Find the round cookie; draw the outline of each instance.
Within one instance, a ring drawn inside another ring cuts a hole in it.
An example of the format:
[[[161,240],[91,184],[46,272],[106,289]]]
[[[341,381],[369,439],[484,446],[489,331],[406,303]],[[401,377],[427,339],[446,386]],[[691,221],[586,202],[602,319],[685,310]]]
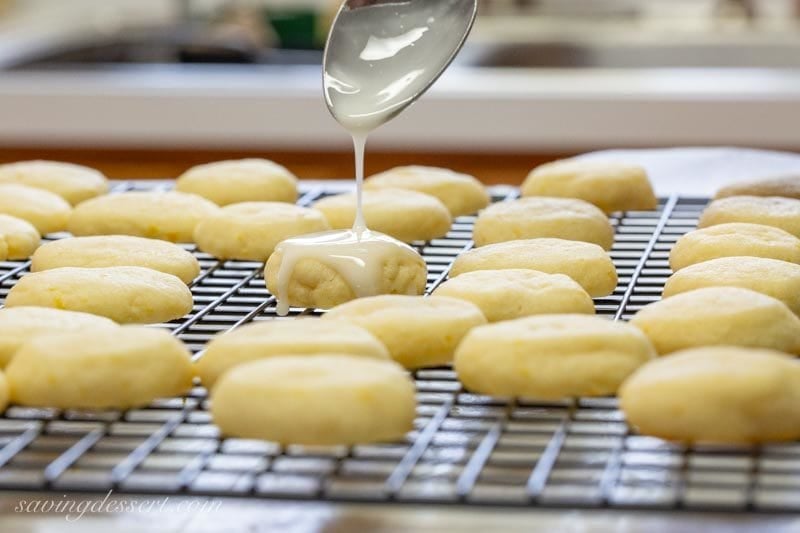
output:
[[[722,257],[739,256],[748,256],[770,258],[800,264],[800,239],[781,229],[766,225],[745,223],[725,223],[689,232],[679,238],[670,251],[669,262],[673,271],[677,271],[690,265]]]
[[[72,212],[72,208],[63,198],[46,190],[22,185],[0,183],[0,214],[4,214],[25,220],[34,226],[40,234],[59,232],[65,229]]]
[[[447,234],[452,224],[452,218],[446,206],[434,196],[410,190],[390,188],[363,191],[363,210],[367,226],[372,230],[389,235],[405,242],[426,241],[441,237]],[[333,229],[350,229],[353,225],[356,212],[356,194],[343,194],[325,198],[315,203],[314,207],[322,212]]]
[[[251,158],[247,159],[220,161],[195,166],[183,173],[176,181],[176,190],[201,196],[220,206],[244,202],[269,201],[294,203],[297,198],[297,178],[284,167],[272,161],[264,159]]]
[[[53,241],[41,246],[31,257],[31,271],[35,272],[67,267],[99,268],[117,266],[136,266],[148,268],[176,276],[186,283],[190,283],[200,274],[200,267],[196,258],[180,246],[160,240],[121,235],[107,236],[78,237]]]
[[[523,196],[549,196],[581,199],[595,205],[607,213],[619,211],[642,210],[651,210],[657,208],[657,200],[644,168],[637,165],[615,162],[567,159],[541,165],[531,171],[521,187]]]
[[[248,324],[237,329],[216,337],[209,343],[204,354],[196,364],[196,370],[203,384],[210,389],[223,373],[236,366],[253,360],[282,355],[314,355],[322,353],[337,353],[388,360],[390,356],[385,346],[370,333],[366,329],[344,321],[305,318],[292,320],[273,320]]]
[[[601,247],[594,244],[553,238],[540,238],[536,239],[511,241],[484,246],[461,254],[454,262],[450,271],[450,276],[455,277],[467,272],[482,270],[525,269],[535,270],[551,274],[566,274],[582,286],[591,297],[599,297],[609,295],[615,290],[617,283],[616,270],[610,257]]]
[[[278,243],[290,237],[329,230],[330,226],[322,213],[316,210],[285,203],[273,202],[247,202],[227,206],[199,223],[194,232],[194,239],[199,249],[221,259],[233,259],[259,261],[266,261]]]
[[[800,175],[785,175],[736,183],[719,189],[715,195],[715,199],[723,198],[733,196],[773,196],[800,199]]]
[[[569,315],[543,315],[496,323],[476,328],[469,332],[456,351],[454,366],[460,380],[468,390],[482,394],[552,399],[576,396],[600,396],[614,394],[619,386],[636,368],[655,357],[655,351],[646,337],[633,326],[600,317]]]
[[[172,275],[141,267],[121,267],[87,268],[65,267],[26,275],[11,288],[6,299],[6,307],[37,306],[84,312],[107,317],[119,323],[137,323],[150,324],[164,322],[182,317],[192,310],[192,293],[181,280]]]
[[[478,246],[521,239],[546,238],[556,238],[594,243],[607,250],[611,249],[614,239],[614,229],[605,214],[595,206],[582,200],[567,198],[532,197],[496,203],[482,211],[475,222],[473,233],[474,243]]]
[[[8,405],[10,397],[9,385],[4,373],[0,371],[0,413],[3,413]]]
[[[34,226],[25,220],[8,215],[0,214],[0,253],[0,257],[6,258],[12,260],[20,260],[29,258],[34,252],[40,244],[40,235]],[[1,253],[4,248],[5,254]]]
[[[800,320],[783,302],[752,290],[735,287],[707,287],[676,295],[645,306],[631,319],[631,323],[642,330],[651,340],[659,354],[667,354],[684,349],[704,346],[723,345],[770,348],[789,353],[800,354]]]
[[[486,323],[486,319],[478,307],[467,301],[441,296],[424,298],[411,296],[386,295],[360,299],[338,306],[324,315],[323,319],[339,319],[352,322],[368,330],[386,346],[392,358],[409,369],[440,366],[451,362],[456,348],[463,337],[472,328]]]
[[[620,388],[620,405],[629,423],[637,428],[640,433],[665,439],[694,443],[743,444],[800,439],[800,362],[785,354],[769,350],[721,346],[686,350],[649,363],[638,370]]]
[[[670,277],[664,287],[663,296],[667,297],[705,287],[738,287],[752,290],[780,300],[796,314],[800,314],[800,265],[778,260],[754,257],[724,257],[686,267]]]
[[[112,328],[88,328],[79,332],[55,334],[37,337],[20,348],[6,369],[13,404],[36,407],[103,409],[123,409],[144,406],[158,398],[175,396],[185,393],[191,388],[194,375],[189,352],[181,342],[164,329],[128,326]]]
[[[532,315],[573,313],[584,314],[594,314],[595,310],[593,300],[579,284],[564,274],[549,274],[527,269],[507,269],[505,270],[481,270],[462,274],[445,282],[432,293],[437,296],[445,296],[469,301],[478,306],[489,322],[505,321]]]
[[[725,223],[739,222],[768,225],[782,229],[790,233],[796,237],[800,237],[800,200],[790,198],[750,196],[734,196],[712,201],[700,217],[698,227],[703,228]]]
[[[104,194],[108,191],[108,182],[105,176],[100,172],[91,168],[74,164],[61,162],[34,160],[0,165],[0,183],[14,183],[46,190],[58,195],[73,205],[94,197]]]
[[[104,328],[118,327],[116,323],[106,318],[86,313],[39,307],[13,307],[0,309],[0,368],[4,368],[23,344],[32,339],[41,336],[59,333],[76,332],[88,329],[98,330]]]
[[[219,207],[203,198],[193,194],[172,191],[168,192],[143,192],[137,191],[109,195],[89,200],[78,205],[70,218],[68,228],[70,232],[77,236],[106,235],[129,235],[166,240],[173,242],[192,242],[194,228],[203,220],[217,213]]]
[[[413,190],[437,197],[448,209],[453,217],[472,214],[487,206],[491,200],[484,186],[475,177],[465,174],[458,173],[448,169],[423,166],[401,166],[373,175],[365,180],[364,187],[370,189],[395,188]]]

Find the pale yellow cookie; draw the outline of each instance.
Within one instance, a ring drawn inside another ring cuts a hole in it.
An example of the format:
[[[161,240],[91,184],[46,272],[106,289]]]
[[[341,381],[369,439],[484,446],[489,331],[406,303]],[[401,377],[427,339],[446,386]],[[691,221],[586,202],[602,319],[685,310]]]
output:
[[[800,199],[800,175],[787,175],[783,176],[775,176],[767,178],[745,181],[726,186],[718,190],[715,196],[716,199],[734,196],[774,196]]]
[[[615,290],[617,283],[616,270],[610,257],[600,246],[594,244],[553,238],[541,238],[537,239],[511,241],[484,246],[461,254],[452,265],[450,276],[455,277],[467,272],[482,270],[529,269],[552,274],[565,274],[580,284],[589,295],[596,297],[609,295]]]
[[[147,268],[146,267],[118,267],[92,268],[67,267],[28,274],[22,277],[9,292],[5,302],[7,307],[38,306],[84,312],[107,317],[119,323],[140,323],[147,324],[164,322],[182,317],[192,310],[192,294],[185,284],[177,277]]]
[[[194,232],[194,239],[199,249],[221,259],[237,259],[241,260],[266,261],[278,243],[290,237],[329,230],[330,226],[322,213],[317,210],[280,202],[247,202],[227,206],[199,223]]]
[[[182,342],[162,329],[127,326],[112,328],[87,328],[79,332],[52,334],[32,339],[20,348],[6,369],[13,403],[26,406],[59,408],[120,409],[144,406],[156,399],[184,394],[191,388],[194,375],[189,352]]]
[[[0,413],[4,412],[9,402],[10,395],[9,391],[9,387],[7,379],[4,373],[0,371]]]
[[[424,298],[409,296],[392,295],[358,299],[339,306],[326,313],[323,318],[346,320],[365,328],[377,337],[388,349],[393,359],[409,369],[439,366],[449,363],[459,342],[471,328],[487,323],[478,306],[466,301],[440,296]]]
[[[6,261],[8,258],[8,245],[6,242],[4,238],[0,238],[0,261]]]
[[[448,169],[423,166],[400,166],[366,178],[364,185],[366,189],[396,188],[413,190],[437,197],[448,209],[453,217],[472,214],[487,206],[490,201],[489,195],[484,186],[475,177],[465,174],[458,173]]]
[[[136,266],[145,267],[176,276],[187,284],[193,281],[200,273],[200,267],[196,258],[180,246],[160,240],[121,235],[111,236],[77,237],[49,242],[38,249],[32,258],[31,271],[35,272],[64,267],[77,267],[94,268],[118,266]]]
[[[688,348],[718,345],[729,345],[770,348],[790,353],[800,354],[800,320],[782,301],[748,289],[733,287],[708,287],[682,293],[648,305],[642,309],[632,318],[631,323],[642,330],[650,338],[657,350],[662,355]]]
[[[468,390],[482,394],[552,399],[576,396],[600,396],[614,394],[623,380],[642,364],[655,357],[655,351],[646,337],[632,325],[598,317],[565,314],[567,315],[543,315],[502,322],[476,328],[469,332],[457,349],[454,364],[459,379]]]
[[[270,160],[251,158],[247,159],[220,161],[195,166],[186,171],[177,179],[176,190],[201,196],[221,206],[243,202],[269,201],[294,203],[297,198],[297,178],[284,167]]]
[[[588,242],[596,244],[607,250],[611,249],[614,239],[614,229],[605,214],[595,206],[582,200],[566,198],[533,197],[496,203],[481,212],[474,225],[473,238],[476,246],[480,246],[514,240],[547,237]]]
[[[22,185],[8,183],[6,184],[0,183],[0,214],[4,214],[25,220],[34,226],[40,234],[45,234],[63,231],[66,227],[72,211],[70,204],[59,196],[46,190]]]
[[[791,441],[800,438],[800,361],[788,355],[770,350],[722,346],[685,350],[649,363],[638,370],[620,388],[620,405],[629,423],[637,428],[640,433],[665,439],[695,443],[745,444],[778,441]]]
[[[92,199],[82,203],[76,207],[69,222],[68,230],[76,236],[105,235],[129,235],[166,240],[173,242],[192,242],[194,229],[201,221],[216,214],[219,209],[216,205],[197,195],[172,191],[168,192],[136,192],[114,194]]]
[[[40,244],[40,235],[36,228],[30,223],[22,219],[8,215],[0,214],[0,240],[3,244],[0,247],[0,256],[3,256],[2,249],[5,249],[5,258],[12,260],[28,259],[34,252]]]
[[[751,196],[733,196],[712,201],[700,217],[698,227],[703,228],[725,223],[739,222],[768,225],[782,229],[800,238],[800,200],[790,198]]]
[[[619,162],[566,159],[538,166],[527,177],[521,188],[523,196],[552,196],[582,199],[595,205],[607,213],[618,211],[643,210],[651,210],[657,208],[657,200],[645,169],[641,166]]]
[[[507,269],[505,270],[481,270],[462,274],[445,282],[434,291],[433,295],[450,297],[469,301],[478,306],[489,322],[495,322],[514,319],[532,315],[569,313],[594,314],[595,310],[593,300],[579,284],[564,274],[549,274],[527,269]]]
[[[446,206],[434,196],[416,191],[392,188],[365,190],[363,196],[363,206],[366,223],[370,229],[389,235],[405,242],[432,240],[446,235],[450,229],[452,221],[450,213]],[[353,226],[356,210],[356,196],[352,194],[343,194],[322,199],[314,204],[315,208],[322,211],[333,229],[348,229]]]
[[[108,191],[108,181],[102,173],[92,168],[69,163],[37,160],[38,161],[24,161],[0,165],[0,183],[14,183],[47,190],[60,196],[73,205],[94,197],[104,194]]]

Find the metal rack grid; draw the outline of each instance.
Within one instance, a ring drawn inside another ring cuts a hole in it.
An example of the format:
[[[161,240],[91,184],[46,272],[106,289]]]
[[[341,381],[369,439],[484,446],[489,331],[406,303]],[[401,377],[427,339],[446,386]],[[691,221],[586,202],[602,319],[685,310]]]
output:
[[[143,409],[98,412],[10,407],[0,419],[0,489],[105,492],[112,488],[120,492],[380,502],[451,503],[512,506],[785,512],[800,509],[800,443],[750,447],[686,447],[634,434],[625,422],[614,398],[578,399],[556,402],[485,397],[465,392],[449,367],[415,371],[419,405],[415,428],[402,442],[349,447],[284,447],[261,441],[221,438],[207,411],[206,391],[198,386],[185,397],[160,400]],[[661,201],[656,211],[624,213],[613,217],[617,237],[611,254],[619,272],[619,286],[611,296],[596,300],[598,314],[623,320],[659,297],[669,271],[667,255],[676,238],[693,228],[707,200],[672,197]],[[165,325],[197,352],[215,334],[251,321],[276,319],[274,302],[264,287],[260,263],[221,262],[197,252],[203,272],[193,285],[195,308],[189,316]],[[417,246],[429,265],[429,289],[442,282],[454,257],[471,246],[470,235],[474,217],[459,217],[447,237]],[[0,262],[0,304],[16,280],[27,272],[28,262]],[[319,189],[308,191],[300,201],[307,204],[331,191]],[[515,196],[514,191],[495,189],[494,200]],[[128,182],[118,188],[152,187]],[[295,309],[293,315],[311,311]]]

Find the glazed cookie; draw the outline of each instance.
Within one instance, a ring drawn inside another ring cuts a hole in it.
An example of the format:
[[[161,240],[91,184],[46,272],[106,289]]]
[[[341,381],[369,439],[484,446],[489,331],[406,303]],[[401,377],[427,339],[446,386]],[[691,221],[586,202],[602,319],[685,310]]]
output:
[[[253,360],[282,355],[313,355],[321,353],[337,353],[388,360],[390,358],[386,347],[365,329],[344,321],[305,318],[292,320],[276,320],[252,323],[214,338],[208,345],[205,353],[196,364],[197,372],[205,386],[210,388],[223,373],[236,366]]]
[[[725,223],[739,222],[768,225],[782,229],[800,238],[800,200],[790,198],[750,196],[733,196],[712,201],[700,217],[698,227],[703,228]]]
[[[26,259],[32,255],[40,243],[40,235],[34,226],[25,220],[12,216],[0,214],[0,258],[14,260]]]
[[[327,313],[322,319],[339,319],[352,322],[370,331],[387,347],[393,359],[409,369],[439,366],[451,362],[458,343],[470,329],[487,322],[478,307],[467,301],[440,296],[425,298],[393,295],[363,298],[338,306]]]
[[[243,202],[269,201],[294,203],[297,198],[297,178],[284,167],[272,161],[252,158],[248,159],[222,161],[199,165],[188,170],[177,179],[176,190],[201,196],[221,206]]]
[[[787,175],[762,179],[746,181],[729,185],[718,190],[715,196],[716,199],[734,196],[773,196],[800,199],[800,175]]]
[[[469,332],[456,351],[454,365],[459,379],[468,390],[482,394],[552,399],[576,396],[600,396],[614,394],[619,386],[636,368],[655,357],[655,351],[646,337],[633,326],[604,318],[581,315],[540,315],[478,327]]]
[[[722,257],[739,256],[748,256],[770,258],[800,264],[800,239],[781,229],[766,225],[745,223],[725,223],[690,232],[680,237],[670,251],[669,260],[672,270],[677,271],[690,265]]]
[[[609,295],[615,290],[617,283],[616,270],[610,257],[601,247],[594,244],[553,238],[541,238],[526,240],[518,240],[489,245],[461,254],[452,265],[450,276],[455,277],[467,272],[482,270],[525,269],[535,270],[551,274],[565,274],[580,284],[589,295],[596,297]]]
[[[663,355],[688,348],[717,345],[728,345],[770,348],[789,353],[800,354],[800,321],[782,301],[751,290],[735,287],[709,287],[682,293],[648,305],[642,309],[632,318],[631,323],[642,330],[651,340],[659,353]]]
[[[629,423],[637,428],[640,433],[665,439],[692,443],[745,444],[776,441],[790,441],[800,438],[800,362],[785,354],[769,350],[721,346],[686,350],[647,364],[635,372],[620,388],[620,405]]]
[[[521,188],[523,196],[549,196],[575,198],[590,202],[606,212],[638,210],[651,210],[657,208],[657,200],[644,168],[637,165],[615,162],[568,159],[542,165],[531,171]]]
[[[104,194],[108,191],[108,181],[102,173],[92,168],[69,163],[49,161],[24,161],[0,165],[0,183],[14,183],[46,190],[60,196],[72,205],[76,205],[85,200]]]
[[[365,180],[364,185],[366,189],[395,188],[413,190],[435,196],[447,207],[453,217],[472,214],[487,206],[490,200],[488,193],[480,181],[472,176],[455,172],[449,169],[421,166],[403,166],[394,168],[372,176]]]
[[[79,237],[54,241],[48,243],[38,249],[32,258],[31,271],[35,272],[64,267],[77,267],[94,268],[120,266],[136,266],[148,268],[176,276],[187,284],[193,281],[201,272],[198,262],[193,255],[179,246],[165,241],[131,236],[115,235],[109,236]]]
[[[564,274],[549,274],[527,269],[507,269],[505,270],[481,270],[462,274],[445,282],[434,291],[434,295],[451,297],[469,301],[478,306],[489,322],[495,322],[514,319],[532,315],[569,313],[594,314],[595,310],[593,300],[579,284]]]
[[[300,235],[328,230],[330,227],[322,213],[316,210],[285,203],[273,202],[247,202],[227,206],[199,223],[194,232],[194,239],[199,249],[221,259],[237,259],[241,260],[266,261],[278,243],[288,238]]]
[[[605,214],[592,204],[581,200],[566,198],[533,197],[516,200],[496,203],[481,212],[474,225],[473,238],[476,246],[521,239],[530,239],[544,237],[556,238],[594,243],[607,250],[611,249],[614,239],[614,229]]]
[[[189,352],[182,342],[165,330],[153,328],[128,326],[112,328],[87,328],[82,331],[41,336],[29,341],[20,348],[7,368],[12,402],[19,405],[37,407],[103,409],[109,408],[122,409],[144,406],[156,399],[183,394],[191,388],[194,375]]]
[[[177,277],[147,268],[139,267],[76,268],[65,267],[26,275],[9,291],[6,301],[6,307],[37,306],[84,312],[107,317],[119,323],[139,323],[148,324],[164,322],[182,317],[192,310],[192,294],[184,283]]]
[[[796,314],[800,314],[800,265],[778,260],[754,257],[724,257],[689,266],[672,275],[665,284],[663,296],[667,297],[705,287],[721,287],[725,286],[745,288],[767,295],[782,301]]]
[[[327,445],[349,445],[401,439],[412,428],[416,406],[414,383],[402,368],[393,362],[337,354],[321,355],[312,358],[287,356],[254,361],[236,367],[223,375],[212,390],[211,411],[213,421],[227,436],[268,440],[284,444]]]
[[[172,192],[129,192],[104,196],[87,201],[77,206],[69,222],[68,230],[76,236],[105,235],[129,235],[166,240],[173,242],[192,242],[194,228],[203,220],[216,214],[219,208],[204,198],[192,194],[170,191]]]
[[[432,240],[446,235],[450,229],[452,218],[446,206],[434,196],[410,190],[389,188],[364,191],[363,200],[364,217],[369,228],[378,232],[386,234],[405,242]],[[333,229],[350,229],[354,223],[356,208],[356,198],[354,194],[343,194],[322,199],[313,206],[321,210]]]
[[[4,214],[25,220],[34,226],[40,234],[45,234],[63,231],[66,227],[72,211],[71,206],[60,196],[45,190],[27,186],[14,184],[0,184],[0,214]]]

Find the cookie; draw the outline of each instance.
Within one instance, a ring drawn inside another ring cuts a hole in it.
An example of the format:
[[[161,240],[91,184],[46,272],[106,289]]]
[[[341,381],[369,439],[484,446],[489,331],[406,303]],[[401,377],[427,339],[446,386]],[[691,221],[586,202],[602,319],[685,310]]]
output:
[[[567,315],[543,315],[496,323],[476,328],[469,332],[456,351],[454,366],[460,380],[468,390],[481,394],[549,399],[557,399],[575,396],[600,396],[614,394],[619,386],[636,368],[655,357],[655,351],[646,337],[632,325],[598,317],[565,314]]]
[[[55,194],[42,189],[21,185],[0,183],[0,213],[22,219],[33,225],[40,234],[53,233],[63,231],[66,227],[72,212],[72,208],[67,201]]]
[[[800,438],[800,362],[791,356],[770,350],[721,346],[685,350],[647,364],[635,372],[620,388],[620,406],[629,422],[642,434],[689,443],[746,444],[780,441],[791,441]]]
[[[423,166],[400,166],[366,178],[364,185],[365,189],[375,189],[392,188],[412,190],[435,196],[447,207],[453,217],[472,214],[487,206],[490,201],[489,195],[484,186],[477,179],[470,175],[458,173],[448,169]]]
[[[76,207],[68,225],[69,231],[77,236],[108,235],[130,235],[165,240],[173,242],[192,242],[194,229],[200,222],[216,214],[219,208],[208,200],[193,194],[172,191],[168,192],[140,192],[136,191],[104,196],[86,201]]]
[[[484,246],[461,254],[454,262],[450,271],[450,276],[455,277],[467,272],[482,270],[525,269],[535,270],[551,274],[566,274],[582,286],[591,297],[609,296],[615,289],[617,284],[616,270],[610,257],[600,246],[594,244],[553,238],[540,238],[527,240],[516,240]]]
[[[183,173],[176,181],[176,190],[201,196],[220,206],[244,202],[295,202],[298,195],[296,177],[284,167],[272,161],[252,158],[248,159],[220,161],[195,166]]]
[[[614,229],[606,216],[600,209],[585,201],[568,198],[533,197],[496,203],[481,212],[474,225],[473,240],[477,246],[522,239],[530,239],[544,237],[588,242],[596,244],[607,250],[611,249],[614,239]]]
[[[768,348],[790,353],[800,354],[800,320],[782,301],[748,289],[733,287],[708,287],[685,292],[645,306],[631,319],[631,323],[642,330],[651,340],[659,354],[667,354],[683,349],[706,346],[727,345]]]
[[[71,204],[76,205],[83,201],[106,193],[109,187],[107,178],[100,172],[88,167],[69,163],[49,161],[23,161],[0,165],[0,183],[14,183],[46,190],[58,195]]]
[[[336,307],[324,315],[323,320],[338,319],[348,321],[367,329],[385,345],[393,359],[409,369],[440,366],[451,362],[458,343],[471,328],[487,323],[478,306],[466,301],[440,296],[424,298],[409,296],[390,295],[358,299]]]
[[[155,239],[121,235],[111,236],[77,237],[49,242],[38,249],[31,259],[31,271],[36,272],[65,267],[77,267],[94,268],[120,266],[136,266],[148,268],[176,276],[186,283],[191,283],[200,273],[199,263],[193,255],[178,245]]]
[[[768,225],[782,229],[790,233],[796,237],[800,237],[800,200],[790,198],[750,196],[734,196],[712,201],[701,215],[698,225],[699,229],[725,223],[739,222]]]
[[[644,210],[654,210],[657,206],[657,200],[645,169],[637,165],[617,162],[566,159],[538,166],[528,175],[521,188],[523,196],[546,196],[576,198],[592,203],[607,213],[619,211]]]
[[[192,293],[178,277],[141,267],[121,267],[87,268],[65,267],[25,275],[10,290],[5,302],[7,307],[36,306],[83,312],[107,317],[119,323],[132,323],[153,324],[180,318],[192,310]]]
[[[0,371],[0,413],[4,412],[8,405],[10,396],[8,383],[4,373]]]
[[[312,358],[292,356],[270,358],[246,363],[236,367],[223,375],[211,391],[211,414],[214,422],[226,436],[267,440],[284,444],[323,445],[348,445],[399,440],[412,428],[416,405],[414,383],[398,364],[391,362],[337,354],[321,355]]]
[[[733,196],[773,196],[800,199],[800,175],[786,175],[745,181],[723,187],[716,192],[715,199],[723,198]]]
[[[259,261],[266,261],[278,243],[290,237],[329,230],[330,226],[322,213],[316,210],[279,202],[247,202],[227,206],[199,223],[194,232],[194,239],[200,249],[220,259],[233,259]]]
[[[34,252],[40,244],[40,235],[34,226],[25,220],[13,216],[0,214],[0,260],[10,259],[11,260],[20,260],[29,258]]]

